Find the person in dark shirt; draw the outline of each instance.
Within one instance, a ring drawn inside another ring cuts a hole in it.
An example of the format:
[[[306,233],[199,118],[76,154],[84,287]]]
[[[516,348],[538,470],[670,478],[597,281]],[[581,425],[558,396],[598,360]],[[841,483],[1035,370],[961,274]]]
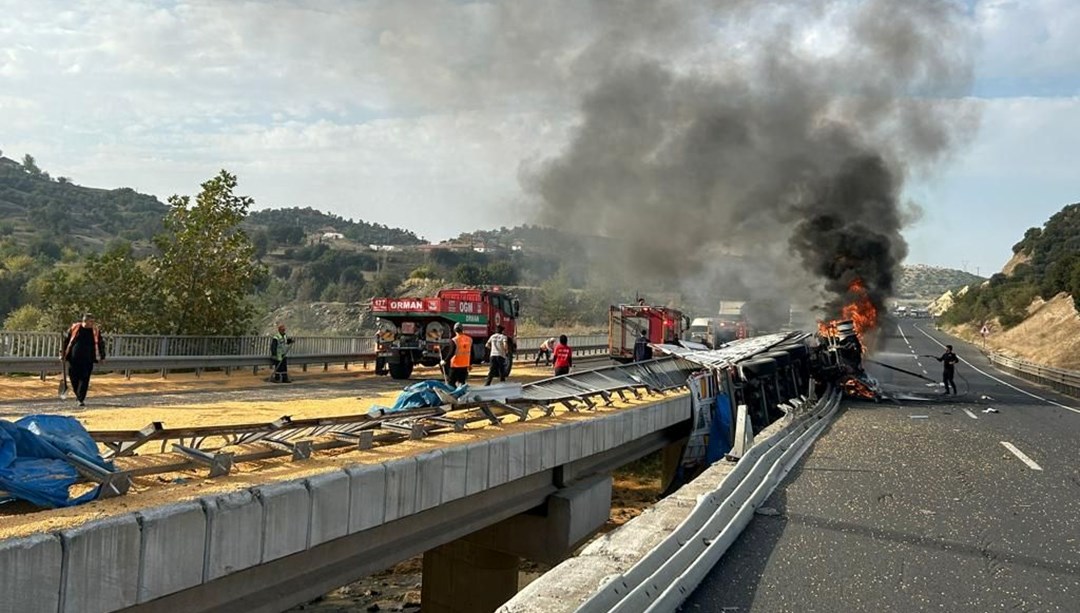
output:
[[[89,382],[95,363],[104,362],[105,358],[105,350],[100,331],[95,325],[93,315],[87,312],[80,321],[72,324],[65,335],[63,341],[61,358],[69,363],[68,374],[72,388],[75,393],[79,406],[85,406],[85,400],[88,390]]]
[[[647,334],[646,330],[641,330],[640,335],[636,340],[634,346],[634,362],[640,362],[648,360],[652,358],[652,349],[649,345],[649,341],[646,334]]]
[[[946,351],[942,356],[934,358],[943,363],[943,382],[945,386],[945,394],[948,395],[951,386],[953,396],[957,394],[957,388],[954,380],[955,372],[955,366],[959,361],[958,356],[954,353],[952,345],[946,345]]]

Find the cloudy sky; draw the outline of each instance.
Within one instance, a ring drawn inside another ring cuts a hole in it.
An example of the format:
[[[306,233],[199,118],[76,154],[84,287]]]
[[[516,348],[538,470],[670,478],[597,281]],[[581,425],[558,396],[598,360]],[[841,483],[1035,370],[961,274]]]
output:
[[[411,228],[430,240],[440,240],[471,229],[531,222],[534,209],[520,182],[527,170],[561,150],[578,121],[578,95],[605,64],[587,53],[599,19],[581,1],[473,2],[462,0],[92,1],[0,0],[0,150],[16,160],[30,152],[50,174],[95,187],[127,186],[162,197],[193,191],[221,167],[239,174],[242,191],[255,197],[259,207],[310,206],[354,218]],[[986,274],[1000,268],[1026,227],[1041,224],[1064,205],[1080,199],[1080,44],[1080,4],[1072,0],[981,0],[964,6],[976,42],[974,86],[963,101],[981,106],[980,128],[970,142],[930,169],[919,169],[905,191],[923,212],[904,232],[911,246],[908,262],[949,266]],[[738,53],[740,37],[753,23],[717,23],[717,43],[703,48],[676,45],[657,34],[647,40],[676,55],[671,61],[705,70],[720,55]],[[601,18],[664,33],[663,12],[611,11]]]

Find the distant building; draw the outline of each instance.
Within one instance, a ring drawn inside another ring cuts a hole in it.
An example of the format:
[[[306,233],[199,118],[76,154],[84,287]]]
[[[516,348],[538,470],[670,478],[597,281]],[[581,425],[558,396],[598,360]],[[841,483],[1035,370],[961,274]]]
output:
[[[518,251],[522,251],[523,249],[523,244],[519,241],[515,242],[511,245],[511,250],[516,252]]]
[[[321,235],[323,240],[340,240],[345,238],[342,233],[334,232],[325,232]]]
[[[382,245],[370,244],[369,247],[372,251],[393,251],[397,250],[397,246],[393,245]]]
[[[485,253],[491,250],[489,248],[485,243],[481,242],[475,242],[472,247],[473,251],[480,253]]]

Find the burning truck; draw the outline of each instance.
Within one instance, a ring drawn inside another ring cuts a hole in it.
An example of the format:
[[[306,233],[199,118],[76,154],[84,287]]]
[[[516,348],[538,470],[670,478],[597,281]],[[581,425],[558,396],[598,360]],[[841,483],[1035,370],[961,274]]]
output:
[[[876,400],[882,398],[879,383],[863,369],[863,360],[866,352],[865,335],[878,326],[878,312],[861,280],[856,279],[849,287],[850,301],[841,308],[841,319],[818,323],[818,344],[811,364],[817,385],[823,388],[830,383],[840,388],[847,397]]]

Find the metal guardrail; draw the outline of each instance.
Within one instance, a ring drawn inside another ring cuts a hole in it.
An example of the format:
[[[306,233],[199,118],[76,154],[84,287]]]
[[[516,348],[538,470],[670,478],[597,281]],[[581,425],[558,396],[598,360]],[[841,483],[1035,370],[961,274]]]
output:
[[[695,507],[674,531],[625,572],[613,577],[577,608],[578,613],[626,613],[647,611],[653,613],[676,610],[700,583],[748,524],[754,512],[768,497],[835,415],[840,405],[841,395],[837,390],[830,390],[808,415],[798,418],[770,437],[755,444],[717,488],[701,497]]]
[[[129,335],[104,335],[106,361],[94,367],[99,372],[161,371],[163,375],[170,371],[218,368],[227,371],[240,368],[252,368],[257,375],[259,369],[271,366],[269,336],[244,336],[228,337]],[[59,333],[0,331],[0,373],[31,373],[43,376],[61,371],[60,355],[62,338]],[[341,364],[366,363],[375,361],[374,345],[376,339],[371,336],[336,337],[328,336],[297,336],[289,352],[289,364],[304,367],[313,364]],[[578,356],[598,355],[607,351],[607,336],[586,335],[569,339]],[[518,360],[525,362],[534,360],[540,345],[547,337],[518,337]]]
[[[1080,397],[1080,372],[1046,366],[1025,360],[1014,358],[991,352],[986,355],[992,364],[1017,376],[1031,381],[1049,386],[1060,392],[1076,397]]]

